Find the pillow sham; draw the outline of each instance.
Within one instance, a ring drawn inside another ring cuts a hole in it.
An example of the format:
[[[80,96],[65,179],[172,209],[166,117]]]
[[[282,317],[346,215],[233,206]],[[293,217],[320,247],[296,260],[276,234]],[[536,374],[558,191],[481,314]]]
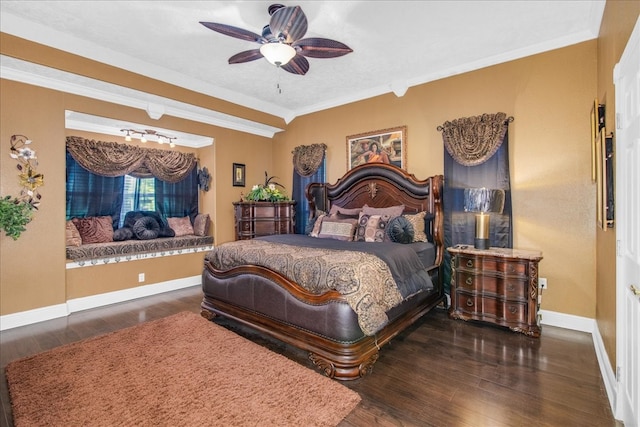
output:
[[[137,239],[142,240],[148,240],[157,238],[159,234],[160,226],[157,221],[153,217],[146,216],[137,220],[133,227],[133,233]]]
[[[398,216],[390,220],[388,224],[386,237],[393,242],[406,244],[414,242],[414,237],[415,235],[413,226],[409,220],[403,216]]]
[[[425,216],[427,212],[423,211],[416,214],[408,214],[402,215],[412,224],[414,231],[414,235],[413,242],[428,242],[427,237],[425,231]]]
[[[175,237],[187,235],[193,235],[194,232],[189,216],[181,217],[174,217],[166,218],[170,228],[175,232]]]
[[[381,208],[371,207],[365,204],[362,209],[362,213],[370,215],[387,215],[391,218],[399,216],[403,214],[405,206],[401,205],[394,206]]]
[[[356,234],[356,241],[373,242],[382,242],[385,240],[386,230],[390,219],[389,215],[370,215],[361,213]]]
[[[82,243],[82,239],[80,234],[78,230],[73,221],[69,220],[70,221],[66,221],[66,246],[80,246]]]
[[[100,216],[98,217],[76,218],[71,219],[76,227],[81,237],[82,244],[113,242],[113,233],[112,216]]]
[[[329,217],[323,219],[318,236],[318,238],[327,238],[344,241],[353,241],[355,229],[358,221],[354,219],[333,219]]]

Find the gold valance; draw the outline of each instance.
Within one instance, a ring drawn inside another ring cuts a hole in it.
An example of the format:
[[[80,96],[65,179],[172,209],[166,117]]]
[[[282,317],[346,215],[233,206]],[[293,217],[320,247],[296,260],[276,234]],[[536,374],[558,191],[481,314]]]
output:
[[[502,142],[508,128],[508,123],[514,121],[513,117],[507,117],[505,113],[500,112],[495,114],[484,114],[477,116],[456,119],[452,121],[447,121],[436,129],[443,133],[444,146],[455,161],[465,166],[475,166],[483,163],[496,153]]]
[[[306,146],[302,145],[294,148],[293,152],[293,161],[294,167],[298,174],[305,177],[310,176],[318,170],[322,163],[327,146],[323,143],[318,144],[314,144]]]
[[[183,180],[197,165],[197,159],[193,153],[183,153],[171,150],[161,150],[111,142],[96,141],[70,135],[66,140],[67,149],[73,158],[84,168],[98,175],[113,177],[125,175],[130,175],[140,178],[155,177],[163,181],[173,183]]]

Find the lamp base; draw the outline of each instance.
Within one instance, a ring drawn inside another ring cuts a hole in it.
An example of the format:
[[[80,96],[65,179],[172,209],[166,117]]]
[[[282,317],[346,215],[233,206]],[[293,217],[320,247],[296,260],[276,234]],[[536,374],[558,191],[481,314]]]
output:
[[[475,238],[474,241],[474,248],[477,249],[483,249],[481,250],[489,249],[490,245],[489,244],[489,239]]]

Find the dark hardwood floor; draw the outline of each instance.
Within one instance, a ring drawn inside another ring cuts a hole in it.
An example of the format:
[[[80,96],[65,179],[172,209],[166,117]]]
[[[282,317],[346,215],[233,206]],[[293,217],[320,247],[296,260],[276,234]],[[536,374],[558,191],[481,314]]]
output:
[[[612,426],[622,426],[613,419],[607,399],[590,334],[544,326],[541,339],[531,338],[495,327],[450,320],[443,309],[435,309],[383,348],[370,376],[344,384],[362,395],[362,401],[340,426]],[[0,425],[12,426],[10,401],[4,370],[8,362],[65,344],[163,317],[182,311],[200,312],[201,292],[198,286],[129,302],[72,314],[68,317],[0,332],[0,394],[1,402]],[[303,352],[225,320],[217,320],[218,323],[307,366],[313,367]]]

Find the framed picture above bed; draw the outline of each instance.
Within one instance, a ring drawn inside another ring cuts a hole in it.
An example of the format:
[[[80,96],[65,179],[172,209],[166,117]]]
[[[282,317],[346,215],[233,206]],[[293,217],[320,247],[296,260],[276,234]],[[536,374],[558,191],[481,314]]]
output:
[[[401,168],[406,170],[407,148],[407,126],[400,126],[393,128],[385,129],[363,133],[346,137],[347,159],[347,169],[349,170],[356,166],[367,163],[386,163],[393,164]]]

